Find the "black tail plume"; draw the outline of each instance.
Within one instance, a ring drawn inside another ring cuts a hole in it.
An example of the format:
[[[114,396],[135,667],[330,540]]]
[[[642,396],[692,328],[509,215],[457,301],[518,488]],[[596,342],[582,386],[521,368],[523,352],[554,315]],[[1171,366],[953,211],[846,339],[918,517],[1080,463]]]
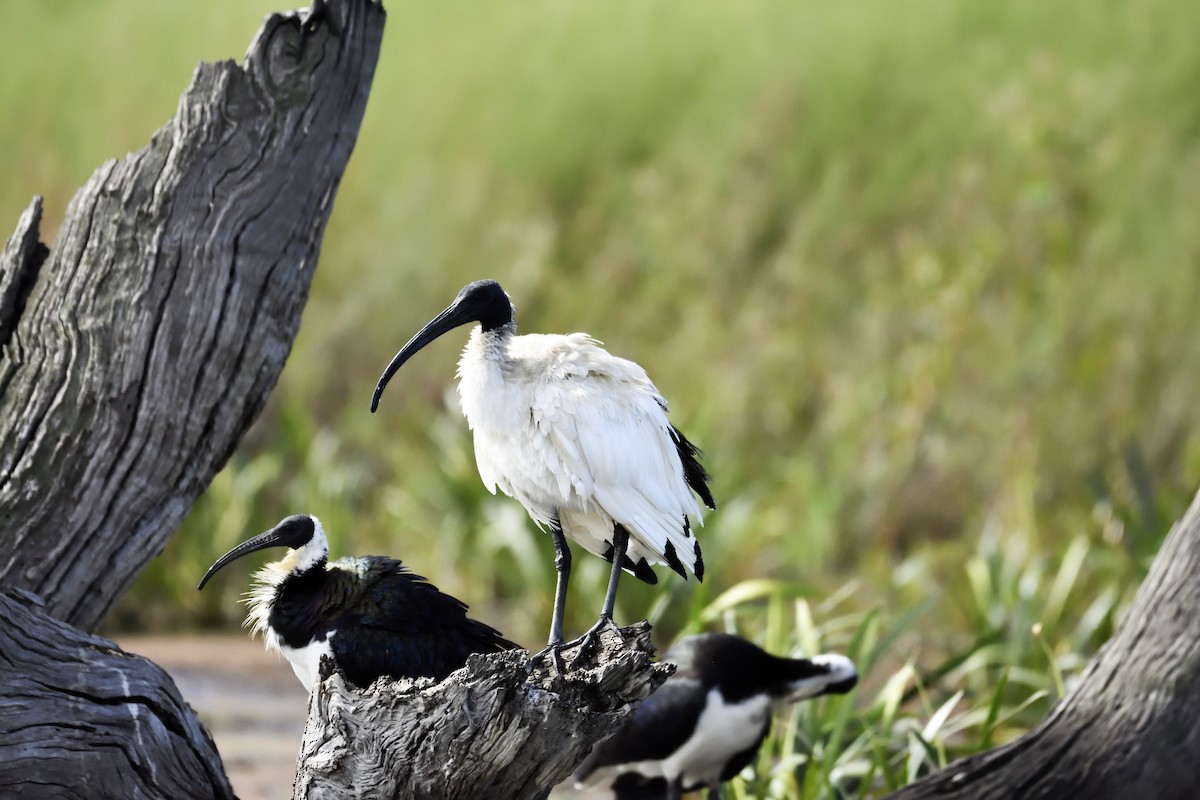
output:
[[[710,476],[698,460],[703,453],[693,444],[675,427],[671,426],[671,436],[677,448],[687,484],[701,499],[707,508],[715,510],[715,503],[708,486]]]

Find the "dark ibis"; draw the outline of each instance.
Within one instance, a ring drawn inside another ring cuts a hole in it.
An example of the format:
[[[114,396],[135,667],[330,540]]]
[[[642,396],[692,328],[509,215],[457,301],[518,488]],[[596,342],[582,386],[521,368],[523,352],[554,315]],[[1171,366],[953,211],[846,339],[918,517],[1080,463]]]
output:
[[[256,584],[246,598],[250,609],[246,622],[255,634],[263,634],[268,648],[282,652],[307,690],[311,691],[318,678],[320,658],[328,654],[354,684],[365,688],[380,676],[442,679],[465,664],[470,654],[495,652],[517,647],[494,629],[467,616],[467,606],[404,567],[400,561],[382,556],[346,557],[329,562],[327,539],[318,518],[308,515],[293,515],[284,519],[273,528],[236,546],[213,564],[199,582],[198,590],[223,566],[247,554],[269,547],[291,548],[280,561],[265,564],[256,574]]]
[[[669,650],[663,660],[677,665],[677,671],[636,710],[613,736],[596,746],[573,775],[579,786],[610,788],[618,800],[660,798],[679,799],[683,793],[708,788],[717,797],[720,783],[728,781],[753,761],[769,730],[772,711],[782,705],[826,694],[849,692],[857,683],[857,671],[849,659],[839,654],[816,655],[810,659],[778,657],[739,637],[718,632],[685,637]]]

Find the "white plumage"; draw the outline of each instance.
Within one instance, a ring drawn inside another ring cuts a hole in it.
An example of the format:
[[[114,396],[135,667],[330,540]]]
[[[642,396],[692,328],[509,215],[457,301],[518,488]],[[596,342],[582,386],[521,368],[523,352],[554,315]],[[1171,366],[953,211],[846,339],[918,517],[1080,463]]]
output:
[[[699,548],[685,520],[690,517],[701,523],[701,510],[686,481],[667,417],[667,404],[639,364],[610,355],[586,334],[515,336],[510,328],[488,332],[475,328],[458,364],[458,389],[462,410],[474,435],[476,461],[483,483],[493,494],[497,489],[519,501],[536,522],[548,527],[557,519],[565,535],[600,557],[611,547],[614,523],[623,524],[631,535],[627,555],[636,563],[643,558],[652,564],[667,563],[667,542],[687,570],[696,573]]]
[[[667,420],[667,403],[639,364],[611,355],[587,334],[517,336],[511,301],[495,281],[480,281],[466,286],[450,306],[422,329],[396,354],[378,383],[372,403],[373,412],[389,379],[410,356],[446,331],[469,322],[477,322],[458,364],[460,406],[473,433],[478,470],[486,487],[517,499],[537,523],[549,529],[554,537],[559,575],[550,640],[551,648],[561,644],[561,621],[570,556],[563,536],[615,563],[601,619],[585,640],[603,624],[611,624],[612,602],[621,566],[649,583],[657,580],[649,564],[664,563],[686,578],[689,571],[702,580],[704,568],[700,548],[691,529],[692,521],[701,522],[701,510],[693,491],[712,508],[707,475],[697,460],[698,452]]]

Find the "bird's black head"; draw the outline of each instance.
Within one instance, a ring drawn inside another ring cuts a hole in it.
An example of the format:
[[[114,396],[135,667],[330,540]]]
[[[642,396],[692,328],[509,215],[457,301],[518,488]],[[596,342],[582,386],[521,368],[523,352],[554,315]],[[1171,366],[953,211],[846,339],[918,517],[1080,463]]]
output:
[[[327,555],[327,546],[323,531],[317,519],[309,515],[292,515],[282,520],[273,528],[240,544],[219,558],[208,570],[199,582],[198,589],[202,589],[209,579],[218,571],[229,563],[252,552],[270,547],[283,546],[298,551],[307,548],[313,549],[312,557],[308,561],[316,562]]]
[[[740,637],[722,633],[706,633],[685,637],[675,643],[666,654],[664,660],[677,664],[677,675],[698,679],[706,688],[719,687],[728,701],[736,701],[755,693],[758,674],[775,658],[756,645]]]
[[[458,294],[452,304],[428,323],[404,345],[391,361],[378,382],[371,402],[371,412],[376,411],[381,396],[389,380],[410,357],[425,346],[448,331],[465,324],[479,322],[485,332],[498,330],[512,324],[514,308],[508,296],[495,280],[480,280],[467,285]]]
[[[513,308],[510,297],[495,280],[486,279],[474,282],[461,289],[450,308],[456,308],[465,322],[478,321],[485,331],[499,329],[513,320]]]
[[[857,676],[853,664],[843,656],[831,654],[797,659],[774,656],[743,638],[721,633],[709,633],[683,638],[664,657],[679,666],[676,674],[697,678],[707,687],[718,687],[727,702],[738,702],[750,696],[766,694],[778,700],[796,700],[828,693],[844,693],[855,687]]]

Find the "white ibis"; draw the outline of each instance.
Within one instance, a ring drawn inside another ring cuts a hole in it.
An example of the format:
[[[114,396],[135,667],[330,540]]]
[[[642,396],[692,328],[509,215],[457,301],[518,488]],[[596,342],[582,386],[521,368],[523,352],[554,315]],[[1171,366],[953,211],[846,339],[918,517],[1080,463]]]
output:
[[[664,563],[686,579],[689,570],[701,581],[705,567],[690,522],[701,522],[701,511],[693,492],[710,508],[715,508],[697,449],[667,419],[667,403],[639,364],[610,355],[586,334],[517,336],[513,304],[498,282],[483,279],[463,287],[452,304],[433,319],[400,349],[380,378],[370,405],[373,413],[389,380],[413,354],[452,328],[476,322],[458,365],[458,389],[462,410],[473,433],[477,465],[484,484],[493,494],[497,489],[519,501],[536,523],[549,529],[556,549],[556,594],[547,649],[557,663],[563,643],[562,626],[571,556],[566,537],[613,563],[600,620],[581,638],[581,657],[601,627],[611,626],[615,595],[622,568],[649,584],[658,581],[649,564]]]
[[[469,654],[494,652],[517,647],[492,628],[466,616],[467,606],[406,569],[400,561],[380,556],[346,557],[329,563],[327,542],[321,523],[311,515],[293,515],[284,519],[273,528],[233,548],[214,563],[199,582],[198,590],[223,566],[254,551],[279,546],[291,548],[281,561],[266,564],[255,576],[257,583],[248,596],[250,611],[246,621],[254,633],[263,633],[268,648],[281,651],[306,689],[311,691],[318,678],[320,657],[330,655],[352,683],[365,687],[381,676],[442,679],[465,664]]]
[[[715,797],[720,783],[730,780],[754,759],[769,730],[772,710],[781,705],[826,694],[848,692],[858,683],[854,665],[843,655],[826,654],[807,659],[776,658],[750,642],[732,635],[711,633],[683,638],[663,658],[677,665],[677,671],[634,712],[613,736],[596,746],[574,774],[577,785],[610,788],[618,800],[638,798],[680,798],[683,793],[707,787]]]

